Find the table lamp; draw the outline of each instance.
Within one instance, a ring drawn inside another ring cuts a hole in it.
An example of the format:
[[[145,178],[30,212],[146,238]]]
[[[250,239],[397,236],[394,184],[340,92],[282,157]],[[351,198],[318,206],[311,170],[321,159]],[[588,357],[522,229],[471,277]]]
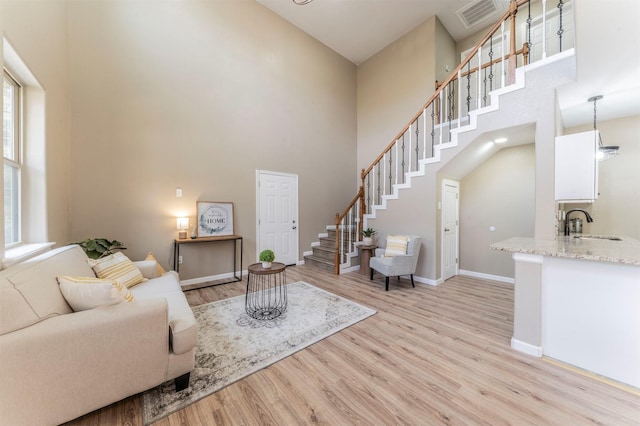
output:
[[[187,237],[187,230],[189,227],[189,218],[187,217],[178,217],[177,220],[177,229],[179,230],[178,237],[180,239],[186,239]]]

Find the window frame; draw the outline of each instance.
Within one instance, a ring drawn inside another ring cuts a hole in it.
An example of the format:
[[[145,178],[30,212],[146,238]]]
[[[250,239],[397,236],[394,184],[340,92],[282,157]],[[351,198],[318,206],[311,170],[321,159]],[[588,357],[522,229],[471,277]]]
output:
[[[13,134],[13,148],[12,156],[8,157],[4,155],[4,134],[3,137],[3,173],[7,166],[16,170],[16,176],[15,193],[12,200],[16,210],[14,213],[17,224],[15,229],[16,237],[13,241],[7,242],[6,234],[4,244],[5,248],[10,248],[22,244],[22,170],[23,166],[22,155],[23,127],[23,107],[24,105],[23,92],[24,87],[16,77],[7,68],[3,67],[3,98],[4,96],[4,81],[7,80],[14,89],[14,96],[12,105],[13,113],[13,129],[11,130]],[[6,219],[5,212],[3,211],[4,222]],[[3,132],[7,131],[3,127]]]

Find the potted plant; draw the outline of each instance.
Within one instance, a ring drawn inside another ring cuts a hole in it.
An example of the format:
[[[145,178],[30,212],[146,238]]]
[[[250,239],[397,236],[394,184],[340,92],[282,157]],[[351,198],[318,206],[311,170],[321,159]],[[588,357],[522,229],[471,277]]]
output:
[[[126,248],[123,243],[116,240],[110,240],[103,238],[97,238],[93,239],[86,239],[77,243],[85,252],[89,258],[96,259],[107,256],[118,250],[125,250]]]
[[[363,243],[365,246],[369,246],[373,244],[373,235],[377,233],[374,229],[369,227],[370,228],[363,229],[362,231],[363,239]]]
[[[271,268],[273,260],[275,259],[275,255],[273,251],[269,249],[264,249],[259,255],[259,259],[262,263],[262,267],[266,269],[267,269]]]

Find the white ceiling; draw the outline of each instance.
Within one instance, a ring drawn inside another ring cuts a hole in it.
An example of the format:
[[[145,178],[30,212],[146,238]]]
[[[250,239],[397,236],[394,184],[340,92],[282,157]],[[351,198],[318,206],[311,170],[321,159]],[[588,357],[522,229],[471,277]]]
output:
[[[640,0],[580,0],[575,3],[583,19],[576,22],[577,33],[576,48],[578,64],[578,81],[558,90],[558,99],[565,126],[570,127],[593,122],[593,104],[586,101],[589,97],[600,94],[605,96],[598,104],[598,121],[640,114]],[[295,5],[292,0],[256,0],[271,10],[357,65],[432,16],[436,15],[456,41],[460,41],[496,21],[508,6],[508,0],[495,0],[503,12],[494,14],[474,27],[466,29],[456,14],[458,10],[475,0],[315,0],[304,6]]]

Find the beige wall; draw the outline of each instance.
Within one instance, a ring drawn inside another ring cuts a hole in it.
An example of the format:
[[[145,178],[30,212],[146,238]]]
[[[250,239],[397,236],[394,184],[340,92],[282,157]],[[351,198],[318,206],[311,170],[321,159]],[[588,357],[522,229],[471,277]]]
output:
[[[262,169],[299,175],[300,256],[355,194],[353,182],[356,151],[356,67],[254,1],[215,2],[135,1],[127,2],[69,2],[69,51],[71,111],[72,239],[104,236],[126,242],[130,258],[139,258],[152,250],[163,265],[169,266],[177,215],[189,215],[194,222],[196,200],[235,202],[235,233],[245,236],[244,267],[256,259],[256,169]],[[227,272],[232,268],[212,268],[211,261],[219,256],[228,259],[228,248],[203,247],[185,249],[181,277],[185,279]],[[181,187],[185,196],[176,199],[175,188]]]
[[[435,79],[440,82],[444,81],[451,73],[460,62],[459,57],[456,53],[456,43],[446,29],[439,19],[436,18],[435,33]],[[435,81],[433,87],[435,90]]]
[[[437,18],[432,17],[358,66],[357,121],[357,133],[358,147],[357,151],[358,183],[361,169],[367,168],[419,110],[434,91],[436,50],[435,46]]]
[[[459,267],[463,270],[503,277],[514,277],[514,264],[510,253],[494,251],[489,249],[490,244],[512,237],[530,237],[534,236],[535,186],[535,144],[529,144],[500,150],[490,158],[462,179],[460,194],[460,248]],[[489,230],[493,226],[495,231]]]
[[[601,235],[625,235],[640,240],[640,145],[638,141],[640,133],[640,115],[617,119],[598,122],[597,126],[605,145],[620,145],[620,154],[616,157],[599,163],[599,197],[593,204],[564,204],[564,211],[573,208],[584,208],[591,213],[594,222],[590,224],[583,222],[583,233],[589,233]],[[577,127],[566,129],[565,134],[577,133],[593,129],[593,125],[586,125]]]
[[[46,190],[34,195],[35,199],[27,201],[31,203],[25,205],[27,215],[24,220],[28,221],[34,217],[43,222],[36,227],[32,226],[25,236],[25,242],[40,242],[44,239],[63,245],[70,241],[69,196],[69,123],[67,17],[67,2],[60,0],[33,0],[29,1],[9,0],[1,0],[0,4],[2,9],[1,20],[3,33],[21,59],[44,91],[44,105],[46,112],[44,119],[44,127],[40,125],[38,131],[42,132],[45,143],[46,158],[42,166],[42,152],[24,153],[31,159],[36,158],[37,167],[29,171],[36,180],[43,174],[46,176]],[[22,182],[30,186],[33,182]],[[42,99],[40,92],[36,97]],[[46,214],[40,214],[43,208]]]

